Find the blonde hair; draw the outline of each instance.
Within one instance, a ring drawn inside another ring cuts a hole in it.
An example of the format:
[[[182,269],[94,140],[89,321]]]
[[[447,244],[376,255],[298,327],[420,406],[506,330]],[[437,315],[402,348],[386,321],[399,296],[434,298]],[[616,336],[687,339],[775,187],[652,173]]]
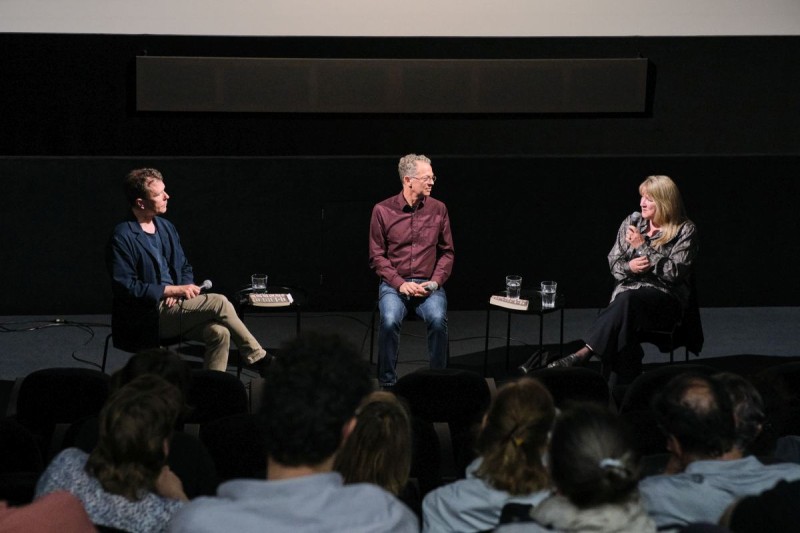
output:
[[[546,388],[536,379],[526,377],[502,386],[489,408],[476,445],[483,461],[475,474],[494,487],[514,495],[527,494],[548,488],[549,477],[542,460],[542,452],[546,448],[549,433],[555,418],[555,409],[552,397]]]
[[[394,495],[399,495],[407,483],[410,474],[412,441],[410,417],[406,408],[398,398],[390,392],[376,391],[367,396],[361,404],[356,413],[356,426],[335,457],[334,469],[342,475],[346,484],[364,482],[376,484]]]
[[[677,186],[670,177],[663,175],[653,175],[646,178],[639,186],[639,194],[650,198],[656,205],[656,211],[653,222],[661,228],[661,236],[650,243],[655,247],[659,248],[673,239],[680,229],[684,222],[688,220],[680,192]]]

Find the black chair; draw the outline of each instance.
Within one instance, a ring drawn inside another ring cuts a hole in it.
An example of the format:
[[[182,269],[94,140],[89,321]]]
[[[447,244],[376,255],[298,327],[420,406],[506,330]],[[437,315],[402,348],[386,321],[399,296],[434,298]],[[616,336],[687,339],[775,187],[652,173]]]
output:
[[[771,366],[754,374],[750,379],[763,398],[767,419],[762,436],[768,436],[774,439],[782,436],[795,435],[800,435],[800,362],[794,361]]]
[[[152,305],[138,302],[131,302],[115,297],[112,304],[111,327],[111,333],[106,337],[101,365],[101,371],[105,372],[107,364],[109,349],[112,344],[118,350],[133,354],[144,350],[161,347],[168,348],[179,347],[178,352],[184,352],[180,347],[184,344],[197,349],[197,356],[203,358],[204,347],[199,344],[188,342],[180,336],[172,337],[161,337],[159,326],[159,308],[157,304]],[[236,356],[237,377],[241,375],[243,364],[243,358]]]
[[[28,429],[12,418],[0,419],[0,500],[5,501],[12,505],[19,505],[26,504],[32,501],[36,483],[44,468],[44,461],[36,438]]]
[[[531,371],[528,375],[541,381],[551,394],[557,407],[562,408],[570,402],[593,402],[607,408],[611,406],[611,396],[607,382],[599,372],[583,367],[558,367],[554,368],[542,368]]]
[[[700,355],[704,342],[704,336],[697,295],[695,276],[691,275],[688,282],[690,290],[688,305],[677,322],[671,328],[663,330],[650,330],[641,332],[639,336],[640,343],[648,343],[656,345],[661,353],[670,353],[670,363],[674,363],[674,351],[680,347],[684,347],[685,355],[685,362],[689,362],[689,352]]]
[[[520,503],[507,503],[502,508],[499,521],[499,525],[508,524],[533,522],[533,520],[530,514],[533,508],[533,505]]]
[[[621,402],[619,408],[620,413],[637,410],[650,410],[652,398],[659,391],[675,376],[687,372],[693,372],[705,375],[710,375],[718,371],[714,368],[707,365],[691,363],[682,363],[680,364],[661,366],[640,375],[629,385]]]
[[[187,394],[187,403],[190,409],[183,421],[188,424],[203,424],[220,418],[249,412],[249,401],[247,391],[242,381],[232,374],[211,370],[203,370],[197,369],[192,372]]]
[[[89,417],[98,415],[109,395],[109,376],[98,370],[82,368],[52,368],[35,371],[22,378],[12,403],[16,406],[15,419],[33,433],[47,461],[60,450],[63,435],[71,424]]]
[[[236,478],[266,479],[267,464],[263,425],[260,421],[261,415],[249,414],[238,414],[214,420],[200,425],[199,430],[199,437],[210,453],[215,465],[219,483]]]
[[[109,349],[112,344],[117,349],[131,354],[154,348],[175,346],[182,342],[181,337],[162,338],[159,332],[159,309],[158,304],[148,304],[141,302],[124,300],[115,296],[112,301],[111,332],[106,336],[101,364],[101,371],[105,372],[107,364]]]
[[[476,429],[489,405],[492,393],[488,382],[477,373],[459,369],[420,369],[400,378],[393,389],[394,393],[406,399],[414,422],[415,434],[424,431],[430,436],[430,432],[422,426],[432,429],[437,435],[439,468],[443,482],[450,481],[463,477],[466,466],[475,458],[474,443]],[[424,495],[426,488],[419,480]],[[412,456],[412,462],[421,458]]]

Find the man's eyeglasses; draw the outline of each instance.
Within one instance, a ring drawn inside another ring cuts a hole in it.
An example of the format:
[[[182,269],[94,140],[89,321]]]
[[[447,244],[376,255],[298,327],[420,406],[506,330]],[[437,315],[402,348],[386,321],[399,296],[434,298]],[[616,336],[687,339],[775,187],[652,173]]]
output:
[[[433,175],[429,176],[424,176],[420,177],[416,176],[413,176],[410,178],[415,179],[421,181],[425,183],[435,183],[437,179],[437,176]]]

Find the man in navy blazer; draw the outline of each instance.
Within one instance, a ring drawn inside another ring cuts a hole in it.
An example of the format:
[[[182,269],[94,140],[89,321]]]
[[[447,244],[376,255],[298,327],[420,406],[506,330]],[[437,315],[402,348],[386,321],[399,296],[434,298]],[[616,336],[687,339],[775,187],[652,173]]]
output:
[[[266,352],[238,317],[233,306],[225,296],[212,293],[201,293],[202,288],[194,283],[193,270],[184,253],[179,236],[173,224],[159,216],[166,212],[169,199],[161,173],[157,169],[146,168],[130,171],[124,182],[125,193],[131,208],[132,218],[116,226],[108,246],[107,263],[112,279],[114,302],[112,325],[115,346],[131,351],[159,346],[159,339],[179,336],[202,342],[206,345],[204,367],[225,372],[231,339],[236,344],[243,359],[250,365],[266,357]]]

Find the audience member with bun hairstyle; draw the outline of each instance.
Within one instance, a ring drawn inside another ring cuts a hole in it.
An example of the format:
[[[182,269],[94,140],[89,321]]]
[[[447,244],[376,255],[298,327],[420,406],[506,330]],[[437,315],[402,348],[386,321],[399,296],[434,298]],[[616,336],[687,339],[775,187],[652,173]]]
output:
[[[595,404],[576,404],[559,416],[553,431],[550,447],[550,472],[556,493],[532,509],[530,513],[533,522],[504,525],[496,530],[503,533],[520,532],[547,532],[649,533],[657,531],[655,525],[639,502],[637,484],[639,477],[638,456],[616,416]]]
[[[548,442],[548,436],[555,418],[555,409],[551,395],[539,381],[531,378],[523,378],[500,387],[484,418],[477,442],[478,458],[467,467],[466,478],[444,486],[429,493],[423,500],[423,530],[429,532],[470,532],[491,529],[498,524],[502,508],[508,503],[537,504],[548,496],[550,483],[544,460]]]

